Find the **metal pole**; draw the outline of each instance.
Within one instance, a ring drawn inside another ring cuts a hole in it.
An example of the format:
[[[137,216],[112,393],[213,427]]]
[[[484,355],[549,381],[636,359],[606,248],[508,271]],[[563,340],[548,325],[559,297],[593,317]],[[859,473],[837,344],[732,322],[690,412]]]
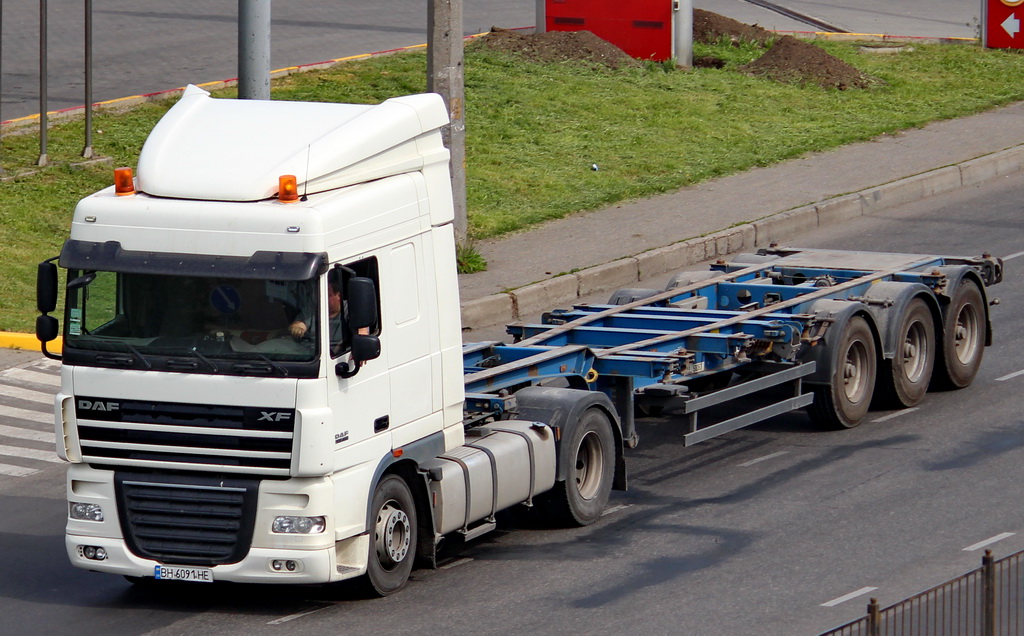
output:
[[[982,561],[983,617],[982,634],[985,636],[995,636],[996,630],[995,574],[994,559],[991,550],[986,550]]]
[[[674,55],[678,66],[687,68],[692,67],[693,53],[693,0],[673,0],[674,18]]]
[[[84,97],[85,113],[85,140],[82,155],[85,159],[90,159],[94,156],[92,145],[92,106],[93,102],[92,91],[93,78],[92,73],[92,0],[85,0],[85,93]]]
[[[238,99],[253,99],[270,100],[270,76],[271,0],[238,0]]]
[[[0,95],[2,95],[2,44],[3,36],[2,38],[3,30],[2,26],[3,24],[3,6],[0,2]],[[3,156],[2,151],[2,126],[0,126],[0,175],[4,174],[4,170],[2,164],[2,160]],[[0,122],[3,122],[2,109],[2,100],[0,100]]]
[[[535,20],[535,32],[537,34],[546,32],[546,4],[547,0],[536,0],[536,7],[535,11],[536,15]]]
[[[881,623],[880,616],[880,608],[877,598],[870,598],[869,604],[867,607],[867,636],[880,636],[880,627]]]
[[[40,33],[39,38],[40,58],[39,71],[40,97],[40,153],[37,166],[45,166],[49,163],[47,152],[47,130],[48,126],[47,111],[48,106],[47,91],[47,0],[40,0]]]
[[[466,241],[468,229],[466,194],[466,173],[464,98],[463,40],[463,19],[462,0],[429,0],[428,13],[428,48],[427,91],[439,93],[443,97],[448,108],[451,123],[442,130],[443,139],[451,154],[451,178],[455,218],[454,223],[456,240],[460,245]]]

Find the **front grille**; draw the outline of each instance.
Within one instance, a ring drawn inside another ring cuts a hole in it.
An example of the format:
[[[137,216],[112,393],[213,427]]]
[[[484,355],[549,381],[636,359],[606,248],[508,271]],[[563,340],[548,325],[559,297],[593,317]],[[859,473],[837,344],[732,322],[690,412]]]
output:
[[[239,562],[245,556],[253,536],[259,480],[223,479],[201,476],[166,476],[140,475],[117,472],[115,482],[122,531],[130,550],[138,556],[176,565],[213,565]]]
[[[104,399],[80,396],[75,401],[83,460],[89,463],[205,471],[224,471],[240,473],[287,476],[290,468],[295,421],[295,409],[247,407]]]

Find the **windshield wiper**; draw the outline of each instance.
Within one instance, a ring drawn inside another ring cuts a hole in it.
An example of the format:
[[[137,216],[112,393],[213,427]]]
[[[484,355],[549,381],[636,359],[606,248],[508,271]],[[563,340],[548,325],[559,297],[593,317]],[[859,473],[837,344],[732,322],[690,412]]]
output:
[[[232,365],[232,370],[245,371],[261,371],[265,369],[268,371],[272,370],[278,372],[286,378],[289,374],[287,369],[279,365],[268,357],[258,352],[253,352],[250,354],[258,357],[269,366],[265,367],[259,365],[243,362],[236,363]]]
[[[119,366],[128,367],[132,366],[133,359],[114,354],[104,353],[98,353],[93,357],[97,362]],[[131,354],[144,365],[147,370],[152,369],[152,364],[147,357],[132,345],[126,342],[111,341],[128,349]]]
[[[213,362],[205,356],[197,351],[194,346],[189,352],[190,353],[208,365],[213,373],[219,373],[219,367]]]

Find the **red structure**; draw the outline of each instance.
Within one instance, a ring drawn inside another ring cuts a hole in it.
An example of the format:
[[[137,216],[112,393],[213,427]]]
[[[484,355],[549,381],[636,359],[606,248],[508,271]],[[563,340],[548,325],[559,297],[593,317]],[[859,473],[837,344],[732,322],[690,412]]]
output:
[[[662,61],[673,57],[673,0],[546,0],[545,26],[547,31],[589,31],[624,50],[628,54],[635,58]]]
[[[1005,48],[1024,49],[1024,33],[1021,28],[1024,23],[1024,0],[984,0],[985,14],[985,46],[989,48]]]

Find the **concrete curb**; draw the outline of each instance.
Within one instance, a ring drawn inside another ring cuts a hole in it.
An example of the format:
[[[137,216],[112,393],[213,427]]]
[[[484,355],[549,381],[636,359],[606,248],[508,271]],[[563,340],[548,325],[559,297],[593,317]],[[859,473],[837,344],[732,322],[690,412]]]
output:
[[[0,332],[0,348],[41,352],[41,344],[34,334],[30,334],[11,332]],[[59,336],[56,340],[51,343],[48,349],[52,351],[60,351],[62,347],[62,340]]]
[[[659,248],[494,295],[463,302],[461,306],[463,329],[477,329],[521,320],[558,306],[570,305],[586,295],[630,286],[643,278],[679,270],[711,259],[767,246],[774,242],[781,242],[798,233],[843,222],[859,216],[872,214],[896,206],[975,185],[997,177],[1015,173],[1024,169],[1024,144],[1005,150],[852,193],[788,210],[704,236],[691,238]]]

